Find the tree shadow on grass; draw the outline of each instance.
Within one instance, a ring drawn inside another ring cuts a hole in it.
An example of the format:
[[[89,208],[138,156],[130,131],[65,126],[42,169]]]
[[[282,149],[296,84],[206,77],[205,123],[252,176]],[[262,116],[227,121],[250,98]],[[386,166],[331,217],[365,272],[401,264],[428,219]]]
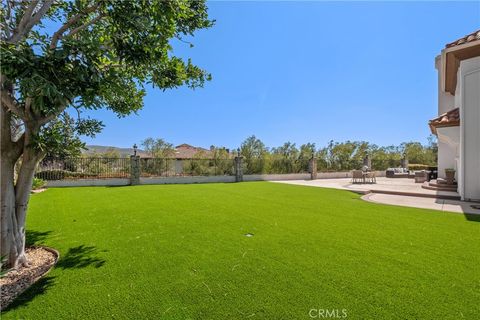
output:
[[[469,221],[480,222],[480,214],[472,214],[464,213],[465,218]]]
[[[41,244],[44,240],[48,238],[52,231],[43,231],[45,232],[40,231],[30,230],[26,230],[26,247],[30,246],[37,245]]]
[[[96,268],[102,267],[106,261],[98,256],[99,250],[93,246],[89,246],[81,245],[79,246],[70,248],[66,254],[57,262],[56,268],[66,269],[79,268],[84,268],[89,266],[93,266]],[[105,250],[101,251],[105,253]]]
[[[55,277],[51,276],[47,276],[40,279],[25,291],[12,302],[8,306],[5,310],[2,310],[2,313],[7,312],[21,306],[25,306],[29,304],[35,297],[45,294],[48,289],[54,285],[54,281]]]
[[[60,258],[54,268],[59,268],[63,270],[70,269],[78,269],[92,266],[96,268],[100,268],[105,264],[106,260],[100,258],[98,254],[101,252],[106,252],[106,250],[99,250],[93,246],[80,245],[80,246],[70,248],[65,255],[60,255]],[[42,278],[41,278],[18,297],[4,310],[1,312],[6,312],[15,309],[19,307],[28,305],[35,297],[44,294],[55,284],[56,278],[50,274]],[[37,244],[47,237],[51,232],[43,232],[29,231],[29,245]]]
[[[98,256],[98,253],[102,252],[106,252],[106,250],[99,250],[94,246],[89,246],[82,245],[75,247],[71,247],[65,255],[60,254],[60,258],[56,265],[57,268],[67,269],[74,268],[82,268],[90,266],[94,266],[96,268],[103,266],[106,261]],[[26,230],[26,246],[40,245],[51,235],[52,231],[44,231],[46,232],[31,230]]]

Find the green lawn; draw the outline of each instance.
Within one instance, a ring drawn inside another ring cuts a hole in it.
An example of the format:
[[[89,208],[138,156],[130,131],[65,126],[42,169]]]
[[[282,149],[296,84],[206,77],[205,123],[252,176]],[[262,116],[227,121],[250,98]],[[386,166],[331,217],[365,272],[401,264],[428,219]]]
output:
[[[22,318],[31,319],[310,319],[310,309],[345,309],[349,319],[480,319],[480,223],[478,219],[458,214],[374,204],[362,201],[358,195],[345,191],[260,182],[253,183],[52,189],[32,196],[27,226],[30,239],[58,249],[62,257],[57,267],[35,286],[24,294],[2,315],[2,319]]]

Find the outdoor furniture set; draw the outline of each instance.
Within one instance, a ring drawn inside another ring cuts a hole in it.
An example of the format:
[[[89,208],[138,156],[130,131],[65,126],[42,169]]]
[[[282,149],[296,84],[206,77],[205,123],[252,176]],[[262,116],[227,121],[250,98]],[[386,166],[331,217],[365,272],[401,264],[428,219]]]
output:
[[[357,170],[353,170],[352,173],[352,183],[376,183],[376,176],[375,172],[371,171]]]

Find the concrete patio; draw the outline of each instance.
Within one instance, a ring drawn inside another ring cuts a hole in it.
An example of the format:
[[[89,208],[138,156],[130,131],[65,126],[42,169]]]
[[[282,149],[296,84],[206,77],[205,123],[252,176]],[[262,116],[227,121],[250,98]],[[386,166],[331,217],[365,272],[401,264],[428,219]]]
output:
[[[460,213],[475,214],[480,214],[480,209],[476,209],[471,206],[480,205],[479,203],[460,201],[460,197],[457,192],[445,191],[440,191],[423,189],[421,183],[415,183],[414,179],[404,178],[389,178],[379,177],[376,184],[352,184],[350,178],[332,179],[302,180],[276,181],[274,182],[317,187],[332,188],[352,191],[366,195],[362,198],[367,201],[388,204],[430,209]]]

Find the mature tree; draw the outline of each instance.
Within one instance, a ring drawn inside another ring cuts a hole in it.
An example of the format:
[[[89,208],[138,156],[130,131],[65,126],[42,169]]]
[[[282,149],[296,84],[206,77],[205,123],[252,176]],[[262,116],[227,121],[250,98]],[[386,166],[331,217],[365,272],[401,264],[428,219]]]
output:
[[[303,144],[300,146],[299,155],[299,159],[303,161],[306,161],[312,158],[315,154],[315,152],[316,148],[315,143],[305,143],[307,144]]]
[[[375,149],[371,151],[370,156],[372,163],[372,167],[376,170],[384,170],[388,168],[397,167],[400,165],[400,160],[402,156],[398,146],[391,145],[391,146],[376,147]]]
[[[263,173],[265,170],[265,158],[268,154],[268,150],[263,142],[259,139],[252,135],[245,140],[241,145],[240,149],[240,153],[243,157],[246,165],[246,172],[244,173],[250,174]]]
[[[150,137],[142,141],[141,144],[144,149],[151,157],[158,158],[169,158],[174,156],[174,145],[160,138],[155,139]]]
[[[215,168],[215,175],[234,175],[234,168],[232,156],[229,151],[229,150],[224,147],[211,146],[210,151],[214,162]]]
[[[299,155],[299,151],[296,147],[295,143],[287,142],[282,145],[282,146],[272,149],[271,154],[272,152],[272,169],[274,173],[296,173],[299,169],[297,161]]]
[[[438,146],[437,137],[433,135],[431,135],[426,139],[428,139],[428,143],[426,147],[426,164],[433,166],[436,166],[438,162]]]
[[[196,30],[212,26],[204,1],[130,0],[84,0],[66,1],[44,0],[2,0],[1,5],[1,75],[0,79],[1,101],[0,115],[1,133],[1,256],[7,256],[8,264],[13,267],[27,263],[24,251],[26,211],[35,168],[39,161],[60,141],[61,130],[53,124],[67,108],[76,109],[81,119],[81,110],[106,108],[123,117],[142,108],[145,84],[162,89],[177,87],[185,84],[193,88],[201,85],[210,78],[209,74],[191,63],[173,55],[172,39],[177,38],[179,43],[187,42],[181,37],[193,35]],[[99,123],[90,119],[74,129],[79,133],[93,134],[99,130]],[[17,179],[14,184],[14,164],[22,159]]]
[[[301,145],[299,151],[298,161],[299,165],[299,172],[305,172],[309,171],[309,161],[313,156],[314,158],[316,150],[315,143],[307,143]],[[318,164],[318,159],[317,162]]]

